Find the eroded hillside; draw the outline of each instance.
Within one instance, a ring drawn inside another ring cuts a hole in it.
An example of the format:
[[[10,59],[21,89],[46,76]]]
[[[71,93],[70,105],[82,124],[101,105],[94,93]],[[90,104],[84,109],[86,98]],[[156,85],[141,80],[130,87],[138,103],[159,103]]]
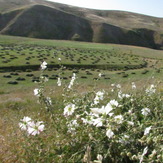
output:
[[[66,40],[85,41],[91,42],[110,43],[122,44],[131,45],[142,46],[157,49],[163,49],[163,18],[158,18],[129,12],[119,11],[94,10],[90,9],[82,8],[50,2],[42,0],[5,0],[0,0],[0,9],[1,13],[0,18],[0,34],[31,37],[37,38],[54,39]]]

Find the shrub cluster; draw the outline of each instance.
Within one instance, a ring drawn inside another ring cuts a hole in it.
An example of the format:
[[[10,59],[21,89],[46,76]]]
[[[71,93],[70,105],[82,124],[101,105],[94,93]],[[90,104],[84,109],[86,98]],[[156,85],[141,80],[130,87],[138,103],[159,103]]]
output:
[[[163,161],[162,130],[163,130],[162,123],[163,110],[162,99],[162,94],[157,91],[157,85],[151,85],[143,91],[137,91],[136,83],[131,83],[131,89],[130,93],[123,92],[120,84],[112,84],[110,92],[104,90],[87,92],[81,95],[76,93],[74,84],[77,77],[75,73],[72,76],[70,83],[66,87],[63,83],[61,75],[60,73],[58,76],[57,86],[62,87],[62,109],[56,112],[53,106],[55,99],[45,96],[45,91],[44,86],[48,79],[42,74],[47,67],[47,63],[43,62],[41,66],[42,72],[39,81],[40,87],[34,90],[34,94],[38,97],[39,101],[46,109],[46,113],[49,117],[51,124],[51,130],[57,130],[58,135],[59,135],[55,143],[50,142],[55,139],[50,136],[48,139],[48,135],[50,128],[45,124],[49,124],[41,121],[32,124],[24,121],[19,124],[21,129],[26,130],[31,134],[27,136],[31,136],[30,141],[35,143],[30,147],[37,149],[35,155],[29,157],[36,157],[43,161],[68,162],[85,162],[89,163],[94,162],[103,163],[113,163],[124,162],[128,163],[133,162],[149,162],[153,163],[157,162],[160,163]],[[49,141],[47,147],[39,135],[43,134]],[[32,119],[29,117],[24,117],[25,121],[27,119]],[[44,150],[46,156],[40,152]],[[50,146],[54,150],[49,150]],[[98,78],[102,77],[100,74]]]

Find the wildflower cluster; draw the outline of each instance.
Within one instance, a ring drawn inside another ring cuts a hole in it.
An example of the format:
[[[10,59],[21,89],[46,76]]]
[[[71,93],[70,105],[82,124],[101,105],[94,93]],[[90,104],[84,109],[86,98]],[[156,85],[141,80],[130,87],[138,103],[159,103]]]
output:
[[[51,109],[52,105],[52,101],[51,97],[46,97],[44,94],[45,91],[44,86],[47,81],[48,83],[48,79],[47,77],[43,75],[43,73],[47,67],[47,64],[44,60],[41,65],[41,73],[38,84],[39,84],[39,88],[35,88],[33,92],[34,94],[34,95],[38,97],[38,102],[44,104],[45,104],[45,108],[49,111]]]
[[[21,130],[27,131],[28,136],[29,135],[34,135],[32,136],[38,135],[43,131],[45,126],[43,122],[44,121],[39,121],[35,123],[30,117],[25,117],[20,121],[19,126]]]
[[[151,95],[156,92],[156,87],[152,84],[150,87],[145,90],[146,94],[150,96]]]
[[[97,162],[102,160],[109,161],[114,160],[125,161],[130,160],[137,161],[141,162],[153,159],[153,157],[157,155],[160,157],[161,144],[155,142],[157,138],[157,141],[161,141],[160,128],[159,130],[160,123],[155,123],[155,115],[154,109],[156,106],[150,104],[150,101],[145,101],[144,100],[142,104],[142,99],[148,100],[146,98],[138,99],[137,94],[128,94],[124,93],[121,89],[121,85],[120,84],[111,86],[114,87],[114,91],[117,90],[117,94],[116,99],[110,99],[107,103],[104,91],[99,91],[95,93],[95,97],[90,103],[90,99],[87,101],[85,101],[85,97],[75,100],[73,104],[72,103],[65,106],[63,115],[67,117],[67,122],[68,132],[77,137],[81,128],[92,132],[88,134],[89,143],[88,146],[93,145],[93,156],[96,152],[97,157],[99,157],[99,152],[98,147],[101,151],[100,158],[95,160]],[[134,91],[136,88],[135,82],[131,84]],[[105,99],[105,105],[102,104],[104,99]],[[151,154],[155,151],[155,155]],[[149,87],[152,89],[155,87]],[[144,105],[146,102],[146,108]],[[73,126],[69,124],[73,124]]]
[[[41,67],[42,70],[45,70],[47,68],[47,64],[44,60],[44,62],[42,62]]]
[[[62,83],[61,84],[61,80],[59,76],[58,78],[57,85],[60,87]]]
[[[102,91],[98,91],[96,94],[96,96],[95,96],[93,105],[95,105],[99,103],[101,101],[99,100],[103,100],[104,96],[104,93],[106,92]]]
[[[73,85],[76,78],[76,74],[74,72],[70,82],[68,86],[68,87],[70,90]]]
[[[74,73],[69,84],[63,90],[62,95],[63,109],[59,108],[61,113],[56,115],[51,114],[53,126],[57,128],[57,134],[61,131],[60,126],[63,130],[65,138],[64,140],[60,140],[61,145],[55,146],[57,161],[59,162],[63,162],[68,159],[68,162],[94,162],[98,163],[107,162],[162,162],[159,160],[163,160],[162,152],[163,152],[161,143],[162,141],[162,124],[163,106],[161,102],[161,94],[156,92],[156,86],[152,85],[142,93],[137,92],[136,84],[132,81],[131,86],[132,90],[130,93],[124,92],[120,84],[111,84],[111,91],[109,92],[103,90],[88,92],[76,95],[75,93],[71,97],[71,93],[74,93],[72,88],[76,79],[76,74]],[[39,135],[44,129],[44,124],[42,121],[34,122],[28,117],[24,117],[19,124],[20,129],[26,131],[28,135]],[[46,104],[46,110],[49,111],[52,107],[52,98],[44,96],[44,84],[49,80],[41,74],[39,83],[41,87],[34,89],[34,95],[38,97],[40,103]],[[41,66],[42,73],[47,67],[47,63],[43,62]],[[60,74],[57,83],[59,87],[63,85]],[[60,123],[61,123],[67,126],[61,127]],[[59,63],[62,61],[58,58]],[[102,73],[98,75],[101,77]]]

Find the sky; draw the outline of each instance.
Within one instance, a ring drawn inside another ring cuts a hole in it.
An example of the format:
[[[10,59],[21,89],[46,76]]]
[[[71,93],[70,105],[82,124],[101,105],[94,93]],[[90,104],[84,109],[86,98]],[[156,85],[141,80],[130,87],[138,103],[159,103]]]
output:
[[[81,7],[96,9],[109,10],[115,10],[128,11],[143,14],[151,16],[160,17],[162,17],[163,19],[163,0],[47,0],[50,1],[66,4]]]

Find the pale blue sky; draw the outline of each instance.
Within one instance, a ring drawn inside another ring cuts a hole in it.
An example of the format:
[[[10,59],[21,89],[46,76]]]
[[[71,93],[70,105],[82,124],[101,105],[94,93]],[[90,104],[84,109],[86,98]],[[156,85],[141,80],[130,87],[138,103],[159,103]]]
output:
[[[138,13],[147,15],[159,17],[163,17],[163,0],[47,0],[50,1],[57,2],[71,5],[76,6],[90,8],[99,9],[112,10],[116,10],[129,11]]]

